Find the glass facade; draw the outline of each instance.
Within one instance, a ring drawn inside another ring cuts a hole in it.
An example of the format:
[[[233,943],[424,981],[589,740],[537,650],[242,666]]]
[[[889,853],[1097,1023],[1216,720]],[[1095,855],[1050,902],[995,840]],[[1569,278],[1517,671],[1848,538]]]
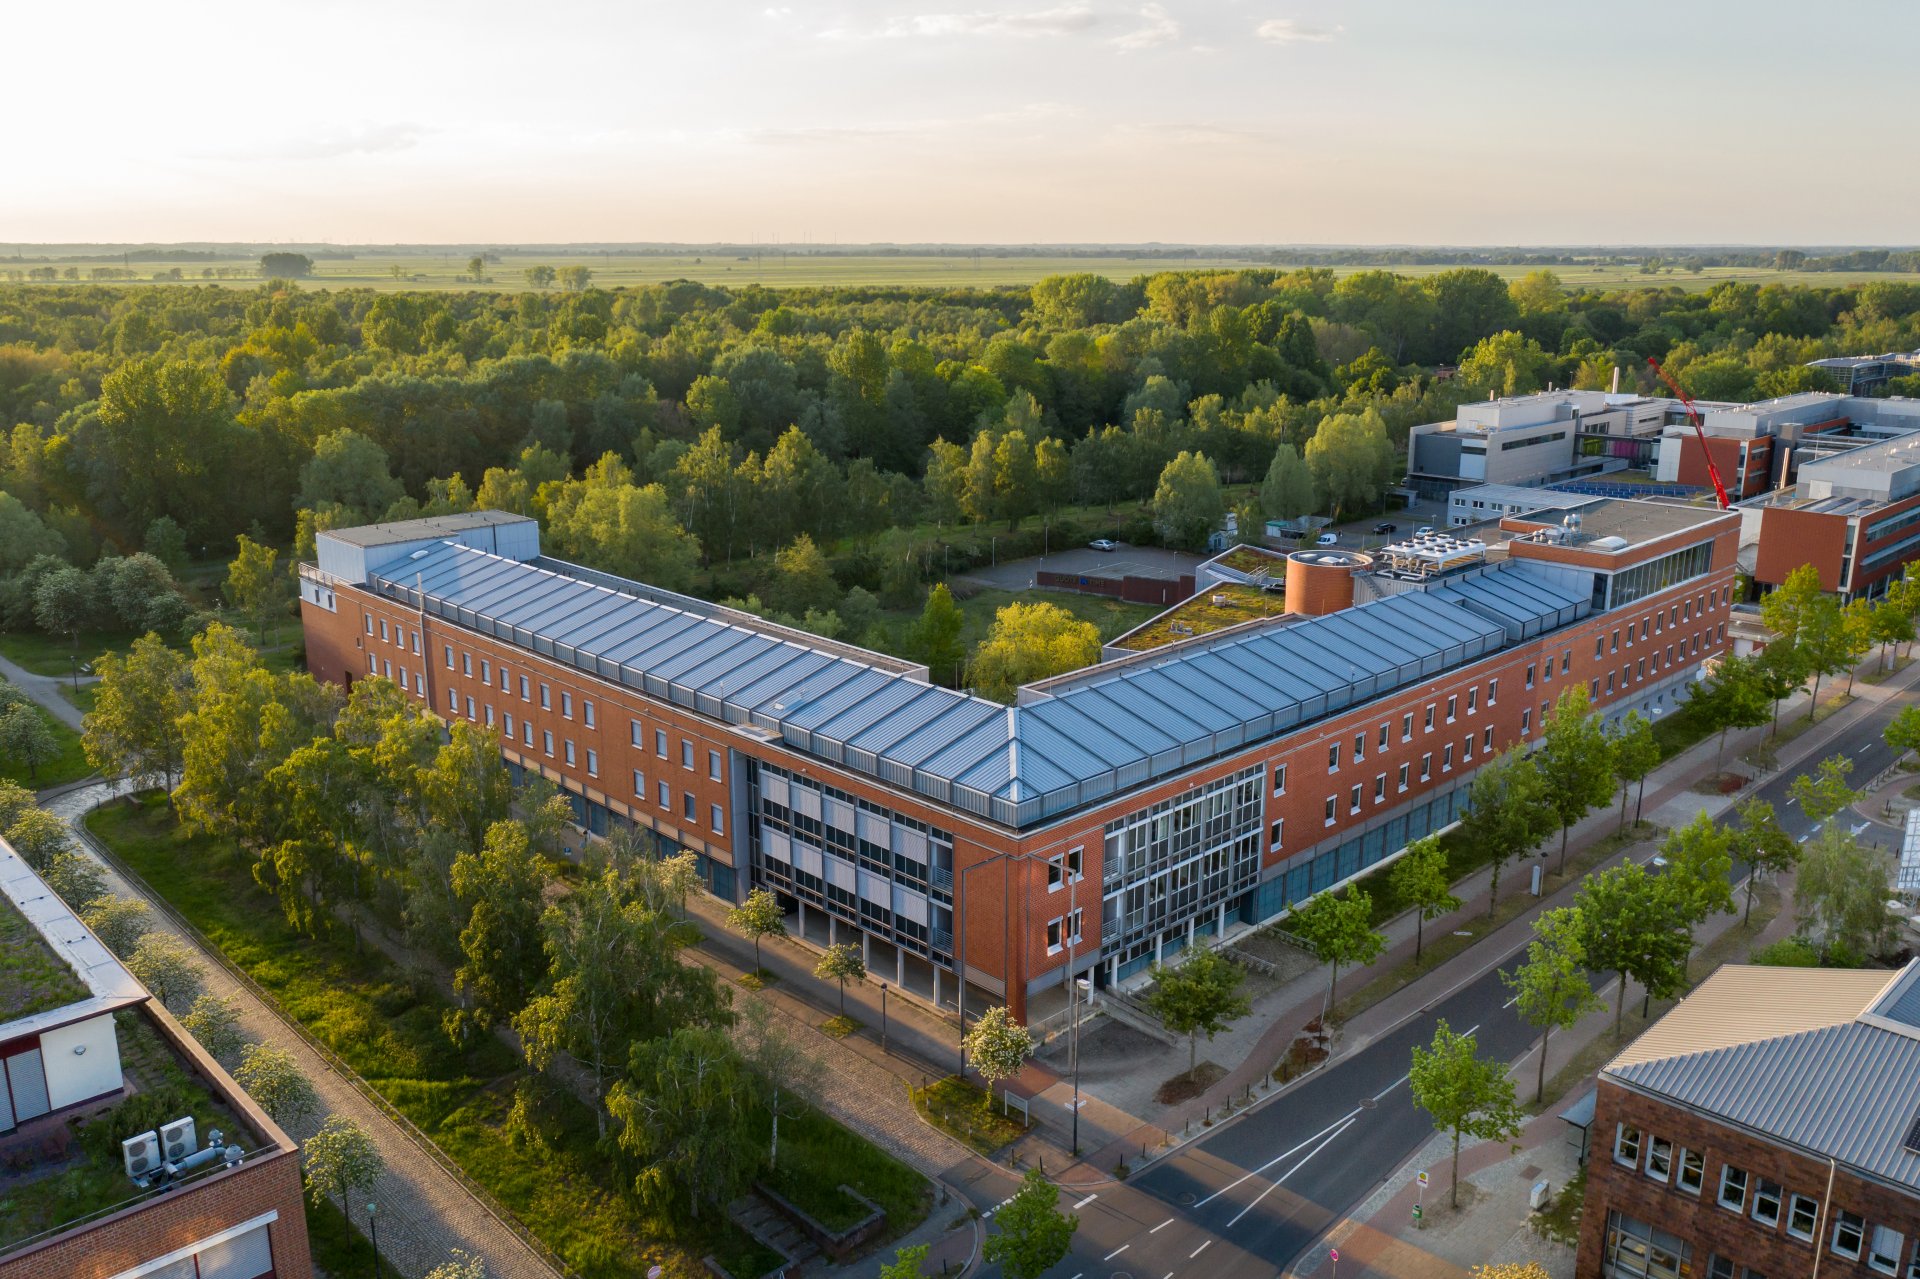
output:
[[[1619,608],[1708,572],[1711,567],[1712,547],[1711,543],[1701,543],[1611,575],[1597,575],[1596,587],[1606,584],[1608,591],[1604,607]],[[1596,608],[1600,607],[1600,600],[1596,599]]]
[[[954,864],[952,834],[769,764],[752,766],[750,807],[756,881],[913,953],[951,968]]]
[[[1609,1210],[1602,1273],[1610,1279],[1685,1279],[1692,1274],[1690,1245],[1678,1237],[1649,1224]]]
[[[1247,924],[1257,924],[1273,918],[1288,907],[1401,851],[1407,844],[1454,822],[1465,809],[1468,791],[1464,778],[1440,793],[1427,796],[1336,845],[1310,850],[1283,862],[1280,871],[1255,887],[1239,905],[1238,918]]]
[[[1106,825],[1101,940],[1105,957],[1118,961],[1122,974],[1152,961],[1156,953],[1184,944],[1190,922],[1197,932],[1211,932],[1218,908],[1247,893],[1258,879],[1261,859],[1263,765],[1240,771],[1194,791],[1138,811]]]

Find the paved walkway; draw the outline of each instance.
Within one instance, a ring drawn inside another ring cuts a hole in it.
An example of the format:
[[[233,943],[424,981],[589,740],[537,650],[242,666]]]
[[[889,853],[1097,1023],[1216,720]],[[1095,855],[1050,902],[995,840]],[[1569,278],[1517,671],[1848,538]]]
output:
[[[96,805],[124,791],[125,784],[98,783],[48,799],[45,806],[72,825],[84,851],[104,867],[111,892],[149,902],[156,930],[175,934],[201,960],[207,993],[234,1000],[245,1039],[287,1050],[314,1086],[321,1100],[319,1113],[298,1124],[282,1125],[299,1141],[313,1134],[327,1117],[338,1113],[354,1121],[374,1139],[387,1167],[370,1195],[379,1212],[381,1254],[402,1275],[418,1276],[449,1258],[451,1248],[461,1248],[485,1258],[489,1274],[507,1279],[555,1279],[557,1273],[418,1146],[396,1123],[338,1074],[312,1048],[171,921],[161,905],[138,891],[112,868],[80,821]],[[364,1221],[364,1213],[355,1213],[356,1224]]]
[[[47,710],[63,723],[77,732],[82,730],[82,713],[59,690],[71,683],[67,677],[44,676],[33,673],[0,656],[0,676],[17,686],[31,699]],[[82,685],[97,681],[98,676],[86,676],[79,681]]]

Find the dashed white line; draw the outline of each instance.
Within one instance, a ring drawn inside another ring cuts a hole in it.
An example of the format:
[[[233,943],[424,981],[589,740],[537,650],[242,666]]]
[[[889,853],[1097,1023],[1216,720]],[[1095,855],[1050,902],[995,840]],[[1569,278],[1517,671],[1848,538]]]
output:
[[[1110,1261],[1115,1257],[1126,1251],[1130,1246],[1130,1244],[1124,1244],[1115,1250],[1102,1259],[1104,1261]]]
[[[1190,1259],[1197,1258],[1213,1241],[1209,1239],[1202,1242],[1200,1246],[1190,1254]]]
[[[1400,1085],[1402,1083],[1407,1082],[1410,1077],[1410,1074],[1404,1074],[1380,1092],[1374,1095],[1372,1100],[1377,1102]]]
[[[1174,1219],[1170,1217],[1165,1221],[1154,1227],[1149,1232],[1149,1234],[1156,1233],[1160,1230],[1173,1223]]]
[[[1273,1182],[1227,1223],[1229,1228],[1235,1225],[1261,1201],[1295,1172],[1307,1164],[1322,1149],[1345,1131],[1355,1121],[1351,1116],[1324,1137],[1317,1146]]]
[[[1087,1196],[1073,1205],[1074,1209],[1078,1210],[1083,1208],[1098,1198],[1097,1192]]]
[[[1517,995],[1501,1006],[1503,1010],[1513,1007],[1517,1003],[1518,997]]]

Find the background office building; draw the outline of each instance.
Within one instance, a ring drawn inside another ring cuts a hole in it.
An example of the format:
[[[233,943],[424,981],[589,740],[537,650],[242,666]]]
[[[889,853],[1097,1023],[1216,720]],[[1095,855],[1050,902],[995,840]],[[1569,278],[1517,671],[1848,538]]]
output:
[[[589,832],[631,827],[660,850],[693,849],[711,892],[735,901],[757,884],[777,890],[806,936],[861,944],[871,971],[941,1005],[954,1002],[957,975],[1025,1018],[1030,999],[1056,1000],[1068,970],[1121,982],[1184,946],[1257,924],[1455,820],[1473,770],[1510,745],[1533,740],[1555,696],[1579,682],[1604,714],[1670,706],[1725,637],[1739,518],[1716,511],[1629,501],[1593,500],[1492,526],[1480,541],[1418,537],[1368,555],[1303,550],[1285,560],[1285,612],[1220,634],[1192,635],[1021,690],[1013,707],[930,684],[924,668],[768,624],[757,617],[542,557],[533,521],[493,512],[323,533],[301,580],[309,668],[342,685],[375,675],[398,683],[436,713],[491,728],[511,769],[554,779]]]
[[[1807,1275],[1909,1279],[1920,1272],[1920,962],[1898,972],[1727,966],[1717,972],[1610,1063],[1598,1080],[1577,1274],[1622,1279],[1765,1279]]]
[[[1609,471],[1650,465],[1662,431],[1678,404],[1668,400],[1596,391],[1556,390],[1462,404],[1453,420],[1415,426],[1409,431],[1407,490],[1416,499],[1445,500],[1454,490],[1479,485],[1530,486],[1599,475]]]

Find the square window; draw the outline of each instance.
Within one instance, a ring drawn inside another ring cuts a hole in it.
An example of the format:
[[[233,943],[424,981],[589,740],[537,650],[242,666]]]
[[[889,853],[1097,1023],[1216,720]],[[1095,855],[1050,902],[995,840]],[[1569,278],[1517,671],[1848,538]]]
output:
[[[713,803],[710,807],[710,828],[714,834],[724,834],[724,823],[722,806]]]
[[[1866,1222],[1860,1215],[1844,1209],[1837,1209],[1835,1216],[1831,1245],[1832,1251],[1838,1256],[1858,1260],[1864,1247]]]
[[[1789,1235],[1804,1241],[1812,1241],[1817,1226],[1818,1214],[1818,1201],[1810,1197],[1796,1193],[1791,1196],[1786,1230]]]
[[[1645,1170],[1646,1175],[1652,1179],[1664,1182],[1668,1180],[1671,1174],[1673,1148],[1670,1140],[1659,1137],[1652,1137],[1649,1142]]]
[[[1680,1150],[1675,1180],[1676,1187],[1688,1193],[1697,1195],[1702,1189],[1704,1182],[1704,1157],[1700,1152],[1684,1148]]]
[[[1745,1208],[1748,1186],[1748,1174],[1745,1170],[1723,1164],[1718,1193],[1718,1201],[1721,1206],[1736,1212],[1742,1212]]]
[[[1892,1274],[1896,1272],[1899,1258],[1904,1251],[1904,1234],[1883,1225],[1876,1225],[1871,1229],[1867,1259],[1870,1267],[1883,1273]]]
[[[1622,1123],[1617,1126],[1613,1155],[1616,1162],[1628,1167],[1638,1167],[1641,1149],[1641,1134],[1638,1129]]]

